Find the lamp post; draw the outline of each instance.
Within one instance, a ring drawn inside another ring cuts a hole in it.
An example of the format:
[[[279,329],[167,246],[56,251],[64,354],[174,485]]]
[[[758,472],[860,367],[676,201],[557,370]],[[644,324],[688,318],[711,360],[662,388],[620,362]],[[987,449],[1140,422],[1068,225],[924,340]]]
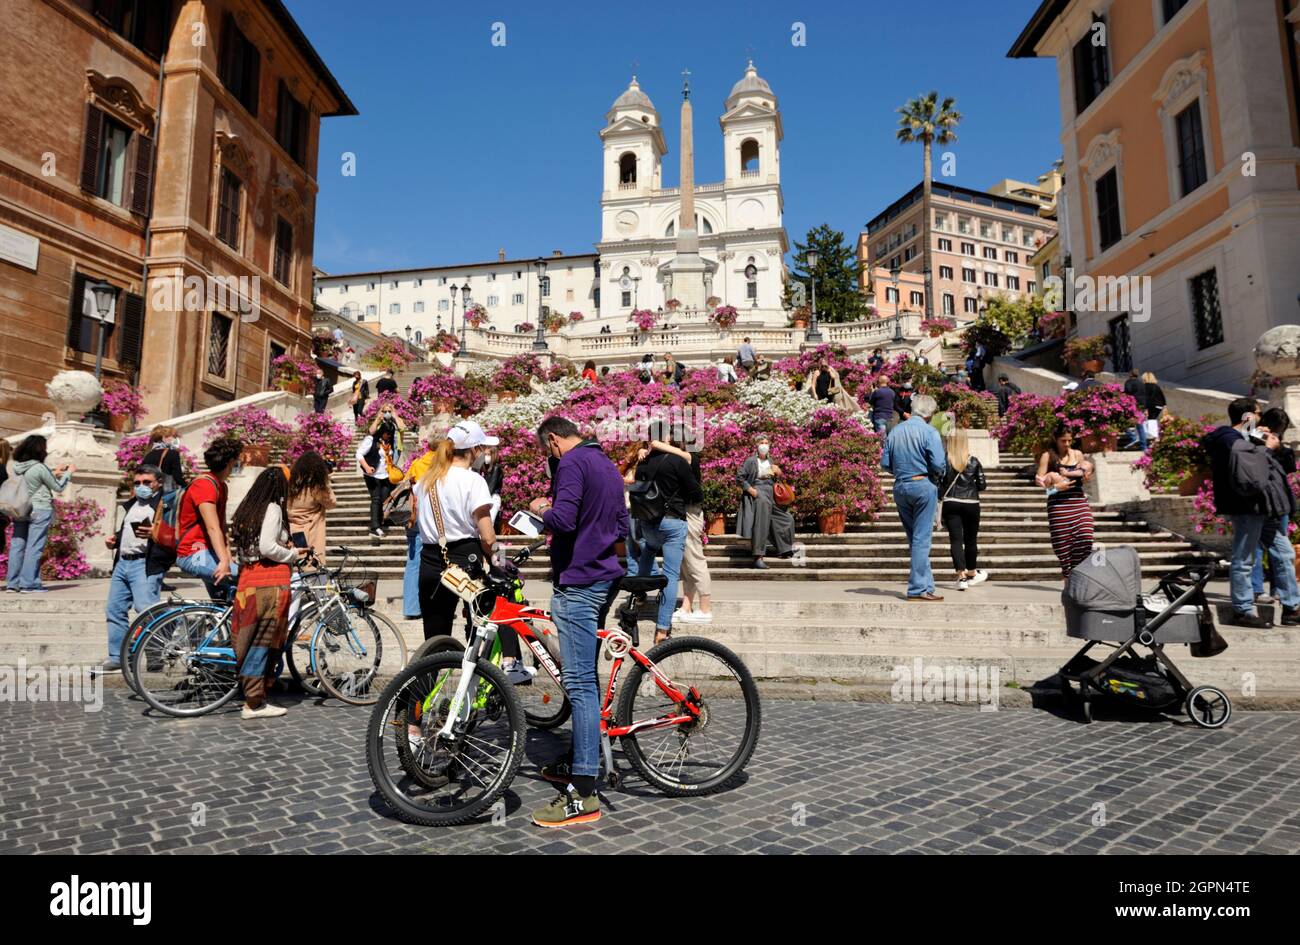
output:
[[[412,326],[408,325],[405,328],[405,334],[406,340],[408,344],[412,342],[413,333]]]
[[[94,376],[97,382],[101,379],[107,329],[108,325],[112,323],[113,309],[118,291],[110,284],[100,282],[91,286],[99,326]],[[97,426],[105,426],[105,420],[98,407],[82,420],[90,420]]]
[[[893,342],[902,343],[904,339],[901,328],[901,297],[899,287],[899,282],[901,274],[901,268],[896,264],[890,268],[890,277],[893,285],[895,310],[894,318],[895,328]]]
[[[822,336],[818,326],[818,314],[816,300],[816,282],[815,269],[819,261],[819,253],[814,250],[809,250],[805,253],[811,286],[811,315],[810,322],[805,334],[805,341],[809,344],[821,344]]]
[[[536,328],[536,336],[531,349],[537,352],[543,352],[548,350],[548,345],[545,338],[545,329],[543,313],[544,308],[542,300],[542,288],[547,268],[547,260],[540,256],[533,264],[536,270],[538,279],[538,320]]]
[[[470,303],[471,289],[469,282],[467,281],[461,288],[462,296],[462,317],[461,342],[460,347],[456,353],[456,357],[460,357],[466,347],[467,341],[467,325],[468,307]]]
[[[450,333],[454,336],[456,331],[455,326],[455,308],[457,296],[459,288],[456,284],[452,283],[449,288],[450,294]]]
[[[639,306],[639,283],[642,277],[636,276],[633,277],[634,291],[634,309]]]

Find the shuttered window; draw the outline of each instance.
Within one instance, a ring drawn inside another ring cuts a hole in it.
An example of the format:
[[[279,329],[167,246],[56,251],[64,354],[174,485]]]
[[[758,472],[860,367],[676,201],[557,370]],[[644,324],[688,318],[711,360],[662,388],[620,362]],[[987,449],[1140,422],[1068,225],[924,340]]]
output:
[[[1108,25],[1105,18],[1094,15],[1092,27],[1074,46],[1072,54],[1076,113],[1081,113],[1109,86],[1110,78],[1108,47],[1106,31]]]
[[[94,0],[93,9],[95,16],[123,38],[154,59],[160,59],[164,49],[170,24],[171,0]]]
[[[278,141],[299,165],[305,166],[308,128],[308,109],[293,96],[285,82],[281,79],[279,86],[276,134]]]
[[[97,196],[142,215],[149,213],[153,164],[153,139],[133,130],[93,105],[87,105],[86,113],[80,184],[83,189]]]
[[[238,252],[240,246],[240,209],[242,184],[238,177],[227,168],[222,168],[220,174],[217,222],[217,237]]]
[[[141,296],[126,292],[123,298],[119,313],[120,331],[117,358],[120,364],[140,368],[142,361],[143,337],[145,311],[144,300]]]
[[[233,330],[233,318],[218,312],[211,312],[208,339],[207,373],[224,380],[228,375],[230,364],[231,346]]]
[[[1178,164],[1181,194],[1184,197],[1207,182],[1207,169],[1199,99],[1176,116],[1175,124],[1178,154]]]
[[[1100,248],[1104,250],[1120,240],[1122,234],[1117,177],[1117,170],[1113,167],[1097,181],[1095,187]]]
[[[293,227],[282,218],[277,217],[273,267],[273,276],[281,285],[291,286],[292,263],[293,253]]]
[[[252,116],[256,116],[258,111],[260,68],[260,53],[255,45],[240,30],[231,16],[227,14],[223,27],[220,66],[220,77],[224,85]]]

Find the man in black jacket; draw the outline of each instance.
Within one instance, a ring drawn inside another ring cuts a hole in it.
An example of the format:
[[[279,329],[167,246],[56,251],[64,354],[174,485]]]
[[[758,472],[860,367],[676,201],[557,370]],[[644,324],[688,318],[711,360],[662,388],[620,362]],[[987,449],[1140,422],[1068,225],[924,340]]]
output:
[[[1142,379],[1138,370],[1133,368],[1124,384],[1124,392],[1134,398],[1141,413],[1141,418],[1131,432],[1131,440],[1125,444],[1125,448],[1137,446],[1145,453],[1148,447],[1148,436],[1144,422],[1147,416],[1147,402],[1148,396],[1147,385]]]
[[[1288,626],[1300,625],[1300,595],[1295,576],[1295,555],[1285,528],[1279,527],[1280,520],[1295,511],[1295,503],[1279,461],[1268,445],[1277,445],[1276,437],[1263,428],[1256,428],[1259,406],[1253,398],[1240,398],[1229,404],[1229,426],[1220,426],[1201,439],[1210,458],[1216,511],[1230,520],[1233,529],[1230,578],[1234,625],[1262,629],[1272,624],[1256,612],[1251,578],[1257,549],[1263,546],[1271,561],[1275,584],[1283,606],[1281,624]]]
[[[676,454],[653,452],[637,466],[636,482],[647,485],[646,492],[657,492],[663,511],[657,518],[647,519],[639,501],[633,501],[632,514],[639,518],[641,550],[632,575],[651,575],[655,556],[661,555],[663,562],[662,572],[668,579],[668,583],[661,593],[656,622],[656,642],[671,635],[672,615],[676,607],[678,586],[688,532],[685,507],[703,503],[702,485],[689,464]],[[656,422],[651,424],[649,435],[651,440],[667,441],[680,448],[683,440],[680,430],[669,431],[666,424]]]
[[[998,386],[996,394],[999,416],[1004,417],[1008,410],[1011,397],[1022,393],[1021,389],[1009,379],[1008,375],[1002,373],[998,378]]]
[[[313,394],[313,409],[314,413],[320,414],[325,412],[333,387],[326,375],[322,372],[316,379]]]
[[[163,578],[173,561],[171,553],[153,542],[150,533],[156,509],[162,497],[162,473],[156,466],[140,465],[132,476],[134,495],[120,505],[123,514],[115,534],[105,540],[106,545],[114,551],[114,559],[106,611],[108,635],[108,658],[101,668],[104,673],[120,671],[119,652],[129,625],[129,615],[132,608],[138,614],[159,600]]]

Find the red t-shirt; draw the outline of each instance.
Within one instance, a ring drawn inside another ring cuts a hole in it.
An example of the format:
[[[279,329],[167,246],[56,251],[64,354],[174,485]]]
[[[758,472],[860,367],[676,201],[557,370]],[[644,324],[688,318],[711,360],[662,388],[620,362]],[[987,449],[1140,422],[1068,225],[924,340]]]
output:
[[[199,504],[214,503],[216,507],[224,538],[226,518],[227,486],[207,473],[193,481],[184,492],[178,516],[178,527],[180,535],[176,556],[183,558],[201,550],[212,548],[199,512]]]

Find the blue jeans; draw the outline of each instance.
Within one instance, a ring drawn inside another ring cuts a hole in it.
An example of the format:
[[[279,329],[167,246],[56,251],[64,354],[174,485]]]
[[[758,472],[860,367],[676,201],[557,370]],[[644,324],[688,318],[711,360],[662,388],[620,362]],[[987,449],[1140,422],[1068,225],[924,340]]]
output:
[[[930,560],[930,553],[938,493],[936,486],[927,479],[915,480],[905,479],[900,481],[896,480],[894,487],[894,499],[910,546],[910,570],[907,594],[912,597],[935,592],[935,587]]]
[[[1236,515],[1231,517],[1233,529],[1230,580],[1233,609],[1240,614],[1251,614],[1255,613],[1252,574],[1255,564],[1257,549],[1262,547],[1268,554],[1272,582],[1275,590],[1284,607],[1289,610],[1300,607],[1300,595],[1295,576],[1295,552],[1289,540],[1285,520],[1262,515]]]
[[[27,521],[14,521],[12,541],[9,550],[7,578],[8,588],[16,590],[35,590],[42,589],[40,577],[40,564],[53,516],[53,509],[33,509]]]
[[[625,543],[626,549],[625,567],[629,575],[656,576],[661,573],[657,561],[652,561],[650,570],[646,572],[638,572],[638,566],[641,550],[644,544],[642,534],[643,523],[639,519],[629,518],[629,534]]]
[[[873,418],[872,423],[873,429],[876,434],[885,435],[888,431],[889,420],[885,419],[877,419]]]
[[[419,577],[422,543],[421,533],[418,526],[407,530],[407,554],[403,577],[403,615],[408,619],[419,619],[421,615],[421,607],[419,597]]]
[[[176,563],[182,572],[202,579],[210,597],[215,600],[226,600],[232,595],[238,572],[238,562],[231,561],[230,576],[219,585],[212,579],[219,563],[210,549],[204,548],[184,558],[179,558]]]
[[[551,616],[559,636],[562,665],[562,682],[572,707],[572,771],[574,775],[595,777],[599,774],[600,756],[600,698],[597,675],[597,634],[599,615],[609,598],[612,582],[607,580],[585,585],[555,586],[551,603]]]
[[[112,572],[106,611],[108,635],[108,661],[115,664],[119,657],[121,645],[129,626],[129,616],[132,609],[138,614],[159,600],[164,573],[147,575],[145,558],[131,560],[119,559]]]
[[[633,576],[648,576],[652,574],[656,555],[661,553],[663,561],[662,574],[668,578],[668,583],[661,593],[656,622],[658,629],[671,630],[672,614],[675,609],[682,561],[684,554],[688,530],[686,520],[665,516],[656,524],[641,522],[642,547],[635,569],[628,572]]]

